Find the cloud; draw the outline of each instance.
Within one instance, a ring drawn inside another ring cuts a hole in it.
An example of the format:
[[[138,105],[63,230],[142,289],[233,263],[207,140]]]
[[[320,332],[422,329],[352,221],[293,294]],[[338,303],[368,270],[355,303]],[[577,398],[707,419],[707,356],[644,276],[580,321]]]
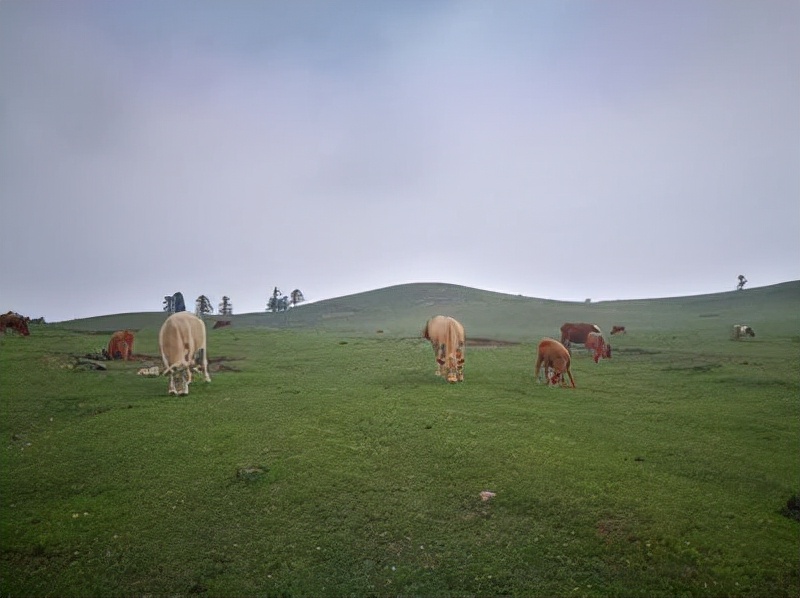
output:
[[[800,163],[798,8],[792,3],[707,2],[649,3],[647,10],[630,3],[312,3],[295,4],[97,3],[0,5],[0,192],[5,203],[26,216],[27,227],[8,227],[0,241],[3,256],[16,256],[6,271],[11,290],[0,291],[9,308],[55,318],[160,308],[163,295],[182,289],[187,297],[230,295],[238,312],[261,310],[273,286],[299,288],[312,300],[409,281],[435,280],[560,299],[641,297],[708,292],[731,287],[742,270],[756,286],[798,278]]]

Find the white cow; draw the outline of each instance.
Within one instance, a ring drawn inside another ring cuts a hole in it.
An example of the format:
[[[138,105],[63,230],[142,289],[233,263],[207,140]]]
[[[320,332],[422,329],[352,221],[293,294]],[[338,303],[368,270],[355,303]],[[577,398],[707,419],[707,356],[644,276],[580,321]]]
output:
[[[755,334],[752,328],[747,325],[737,324],[733,326],[732,337],[734,340],[738,340],[744,337],[750,336],[751,337],[755,337]]]
[[[206,382],[211,382],[208,370],[205,323],[199,318],[189,312],[183,311],[170,315],[162,326],[159,333],[159,345],[165,369],[162,374],[171,376],[168,391],[172,395],[188,395],[189,391],[188,385],[192,382],[192,368],[197,363],[198,353],[200,366]],[[178,386],[175,385],[178,377]]]

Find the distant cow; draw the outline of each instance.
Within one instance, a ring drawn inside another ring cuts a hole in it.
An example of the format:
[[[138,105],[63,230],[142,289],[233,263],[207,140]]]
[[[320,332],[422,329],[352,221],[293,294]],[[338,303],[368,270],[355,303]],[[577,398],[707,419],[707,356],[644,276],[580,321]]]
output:
[[[0,315],[0,330],[5,334],[9,327],[23,336],[29,336],[30,334],[26,319],[26,318],[14,312],[10,311],[5,314]]]
[[[230,320],[225,321],[219,320],[217,321],[216,321],[213,327],[213,329],[217,329],[223,327],[232,325]]]
[[[611,330],[610,334],[612,335],[619,334],[626,334],[626,331],[625,326],[614,325]]]
[[[587,339],[585,343],[585,346],[593,355],[594,362],[597,363],[601,357],[607,359],[611,359],[611,345],[605,342],[605,340],[601,334],[597,332],[592,332],[587,335]]]
[[[753,330],[750,326],[738,324],[733,326],[732,337],[734,340],[738,340],[744,337],[755,337],[755,334]]]
[[[535,378],[539,381],[541,368],[544,367],[543,373],[550,385],[555,385],[561,383],[562,387],[566,385],[565,373],[569,376],[571,387],[575,387],[574,379],[571,373],[570,366],[571,360],[569,352],[563,344],[551,338],[545,338],[540,341],[537,350],[537,357],[535,367]]]
[[[175,395],[189,395],[189,385],[192,381],[192,368],[199,358],[202,372],[207,383],[211,381],[208,371],[208,366],[205,323],[199,318],[189,312],[184,311],[173,314],[166,319],[159,332],[159,346],[165,368],[162,373],[170,376],[168,393]],[[176,378],[179,379],[176,387]]]
[[[13,311],[9,311],[4,314],[0,314],[0,331],[6,333],[9,327],[13,331],[17,332],[23,336],[28,336],[30,333],[28,327],[29,318],[23,316]]]
[[[133,332],[129,330],[122,330],[114,332],[108,344],[107,351],[110,360],[118,359],[127,360],[131,359],[133,354],[134,336]]]
[[[596,324],[582,323],[566,323],[561,326],[561,344],[568,348],[570,347],[571,343],[585,344],[588,336],[590,332],[603,333]]]
[[[445,376],[447,381],[452,383],[464,381],[463,369],[465,360],[465,334],[463,326],[455,318],[444,316],[435,316],[427,322],[422,334],[424,338],[430,341],[435,353],[437,368],[436,375]]]

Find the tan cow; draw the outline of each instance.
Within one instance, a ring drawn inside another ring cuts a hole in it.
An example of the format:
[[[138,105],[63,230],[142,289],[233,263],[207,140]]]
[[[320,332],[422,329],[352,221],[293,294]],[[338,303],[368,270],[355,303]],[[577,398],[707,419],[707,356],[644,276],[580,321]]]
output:
[[[611,344],[606,343],[601,333],[594,332],[590,332],[587,336],[585,344],[586,349],[592,353],[593,355],[594,362],[597,363],[601,357],[607,359],[611,359]]]
[[[170,376],[168,393],[175,395],[188,395],[189,391],[188,385],[192,382],[192,367],[197,363],[198,353],[202,372],[207,383],[211,381],[208,371],[208,364],[206,342],[206,326],[202,320],[188,311],[174,313],[166,319],[159,332],[159,346],[165,368],[162,374]],[[175,385],[177,377],[179,386]]]
[[[445,376],[447,381],[452,383],[464,381],[463,369],[465,360],[465,331],[461,323],[451,317],[445,316],[435,316],[428,321],[423,331],[423,337],[430,341],[435,353],[437,368],[436,375]]]
[[[564,372],[568,375],[573,388],[576,386],[570,368],[570,354],[566,347],[557,340],[549,338],[545,338],[540,341],[537,350],[537,357],[535,367],[535,379],[540,380],[540,370],[544,365],[544,374],[547,379],[548,384],[555,385],[560,382],[562,386],[566,386],[566,380],[564,377]]]

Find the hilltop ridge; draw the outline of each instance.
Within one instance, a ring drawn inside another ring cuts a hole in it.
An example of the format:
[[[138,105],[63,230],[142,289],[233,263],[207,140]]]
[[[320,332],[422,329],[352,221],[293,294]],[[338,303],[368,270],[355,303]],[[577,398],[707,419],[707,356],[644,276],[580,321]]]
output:
[[[227,316],[209,315],[208,320],[226,319],[232,322],[232,328],[303,329],[358,335],[382,334],[386,336],[417,337],[427,318],[442,313],[461,319],[467,327],[468,336],[520,340],[557,335],[560,324],[566,321],[592,321],[608,331],[613,324],[621,324],[633,330],[652,330],[714,326],[726,330],[732,323],[745,322],[755,326],[764,321],[777,322],[791,334],[800,334],[800,280],[764,287],[702,295],[653,299],[601,301],[589,303],[552,300],[507,294],[444,283],[411,283],[387,287],[307,304],[279,313],[258,312]],[[112,331],[123,328],[139,329],[159,327],[165,316],[164,312],[142,312],[102,316],[58,323],[63,327],[76,330]]]

